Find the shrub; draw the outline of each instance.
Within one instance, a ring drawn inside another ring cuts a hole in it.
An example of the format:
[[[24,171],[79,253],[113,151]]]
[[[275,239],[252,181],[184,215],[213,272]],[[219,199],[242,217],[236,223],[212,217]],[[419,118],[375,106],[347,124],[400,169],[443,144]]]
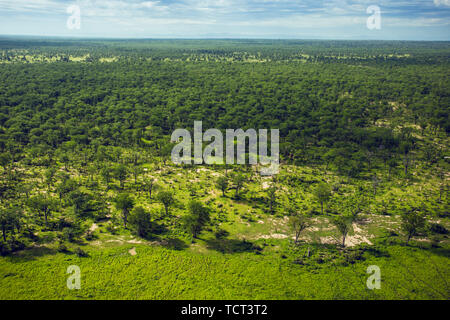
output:
[[[82,249],[78,247],[74,250],[74,251],[77,256],[80,257],[87,257],[90,255]]]
[[[226,238],[229,234],[229,232],[225,230],[221,229],[218,229],[215,233],[215,238],[217,239],[221,239]]]
[[[57,251],[61,253],[65,253],[69,252],[69,251],[67,247],[64,243],[60,243],[58,246]]]
[[[133,232],[138,236],[143,238],[147,238],[151,234],[153,230],[153,224],[151,220],[151,216],[149,212],[147,212],[144,208],[140,207],[133,208],[133,210],[129,218],[129,224]]]
[[[448,234],[448,230],[443,226],[441,224],[435,223],[431,223],[429,227],[429,229],[432,233],[439,234]]]

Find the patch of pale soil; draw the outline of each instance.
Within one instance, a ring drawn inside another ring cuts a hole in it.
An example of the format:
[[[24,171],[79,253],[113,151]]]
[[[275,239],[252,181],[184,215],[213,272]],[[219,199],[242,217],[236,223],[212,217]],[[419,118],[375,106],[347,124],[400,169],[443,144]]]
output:
[[[360,228],[358,226],[356,223],[353,223],[352,226],[355,233],[360,233],[364,231]]]
[[[132,244],[142,244],[145,242],[136,239],[132,239],[132,240],[127,241],[127,243]]]
[[[345,243],[349,247],[358,245],[362,243],[366,243],[370,245],[372,245],[371,241],[364,235],[362,233],[365,231],[359,227],[356,223],[353,223],[352,226],[355,233],[355,235],[351,236],[347,236]]]
[[[133,248],[128,251],[132,256],[133,256],[137,255],[136,248]]]
[[[98,226],[95,222],[90,228],[89,230],[92,232],[94,232],[97,228],[98,230]]]
[[[310,227],[305,230],[307,231],[317,232],[320,231],[329,231],[334,229],[334,227],[325,227],[327,228],[323,227],[322,228],[316,227]]]
[[[276,234],[264,235],[258,238],[261,239],[283,239],[288,238],[288,236],[284,234],[280,234],[274,233]]]
[[[336,244],[336,240],[335,238],[330,236],[325,236],[327,237],[320,237],[319,240],[320,238],[320,243],[325,244]]]
[[[111,243],[116,242],[120,244],[121,244],[125,243],[121,240],[115,239],[111,239],[113,240],[108,240],[105,242]]]
[[[260,224],[264,224],[264,221],[260,220],[256,223]]]
[[[345,241],[345,245],[348,247],[352,247],[358,245],[362,243],[366,243],[370,245],[372,245],[371,241],[364,236],[360,235],[356,235],[352,236],[347,236]]]
[[[212,171],[212,170],[205,168],[200,168],[196,170],[197,173],[204,172],[211,174],[213,176],[220,176],[220,173]]]

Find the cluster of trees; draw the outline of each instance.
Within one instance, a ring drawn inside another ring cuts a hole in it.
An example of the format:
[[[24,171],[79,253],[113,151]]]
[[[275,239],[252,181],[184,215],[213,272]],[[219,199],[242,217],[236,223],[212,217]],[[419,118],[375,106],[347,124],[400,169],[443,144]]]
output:
[[[144,193],[161,204],[167,217],[176,203],[173,192],[161,188],[151,176],[145,173],[144,163],[166,164],[171,154],[170,134],[177,128],[192,128],[195,120],[202,120],[205,127],[218,129],[279,128],[281,161],[285,163],[311,166],[334,171],[350,179],[371,179],[374,196],[379,192],[380,180],[400,175],[409,178],[418,160],[441,175],[440,202],[447,189],[445,176],[448,166],[446,141],[450,128],[448,113],[450,102],[448,70],[449,46],[445,43],[404,43],[384,42],[246,41],[137,41],[133,43],[96,41],[87,42],[47,40],[27,43],[10,39],[0,39],[0,60],[13,62],[12,56],[22,58],[25,54],[57,58],[55,63],[4,63],[0,69],[0,201],[1,246],[19,247],[27,241],[16,241],[19,236],[33,242],[39,232],[56,231],[61,239],[75,240],[89,231],[83,222],[88,219],[102,219],[110,214],[109,202],[113,202],[123,225],[144,238],[157,229],[155,217],[142,206],[135,204],[133,193]],[[188,205],[188,214],[184,224],[193,237],[197,237],[210,220],[209,207],[195,200]],[[248,176],[241,172],[220,177],[215,183],[224,196],[242,199]],[[331,187],[322,183],[313,191],[322,213],[331,196]],[[266,191],[267,211],[273,213],[277,210],[278,189],[273,183]],[[346,216],[354,219],[364,205],[363,196],[344,204]],[[303,217],[294,216],[296,240],[309,224]],[[334,222],[346,240],[348,222],[340,218]],[[69,62],[67,56],[87,56],[91,57],[82,63]],[[100,62],[104,57],[115,57],[118,61],[107,63]],[[406,221],[405,225],[420,225],[419,220]],[[299,177],[285,177],[287,185]],[[112,199],[107,198],[109,190],[117,195]],[[205,57],[217,57],[205,62]]]

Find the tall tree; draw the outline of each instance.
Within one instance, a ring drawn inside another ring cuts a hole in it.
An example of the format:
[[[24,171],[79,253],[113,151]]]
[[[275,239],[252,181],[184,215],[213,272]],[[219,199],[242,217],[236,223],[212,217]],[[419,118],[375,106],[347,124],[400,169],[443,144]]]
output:
[[[204,206],[201,202],[197,201],[191,201],[189,204],[189,214],[185,217],[184,222],[186,227],[192,234],[193,238],[197,238],[200,233],[205,225],[210,221],[210,212],[208,208]]]
[[[328,184],[324,183],[319,183],[319,184],[314,191],[314,194],[317,199],[321,205],[321,212],[323,215],[324,209],[324,203],[328,202],[331,196],[331,189]]]
[[[165,209],[165,211],[166,217],[169,213],[169,210],[170,206],[174,204],[175,200],[173,193],[169,191],[163,191],[165,190],[161,191],[157,194],[157,200],[162,203]]]
[[[121,211],[124,225],[125,229],[127,227],[128,217],[129,212],[131,211],[134,206],[134,201],[132,197],[127,193],[120,193],[115,199],[115,205],[117,209]]]

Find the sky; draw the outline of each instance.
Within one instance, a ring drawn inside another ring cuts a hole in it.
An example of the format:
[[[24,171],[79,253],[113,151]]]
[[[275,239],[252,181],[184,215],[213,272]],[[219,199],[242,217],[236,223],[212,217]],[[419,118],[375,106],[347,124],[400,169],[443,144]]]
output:
[[[157,1],[137,0],[0,0],[0,35],[22,35],[45,36],[122,38],[255,38],[288,39],[410,40],[439,40],[450,41],[450,0],[161,0]]]

